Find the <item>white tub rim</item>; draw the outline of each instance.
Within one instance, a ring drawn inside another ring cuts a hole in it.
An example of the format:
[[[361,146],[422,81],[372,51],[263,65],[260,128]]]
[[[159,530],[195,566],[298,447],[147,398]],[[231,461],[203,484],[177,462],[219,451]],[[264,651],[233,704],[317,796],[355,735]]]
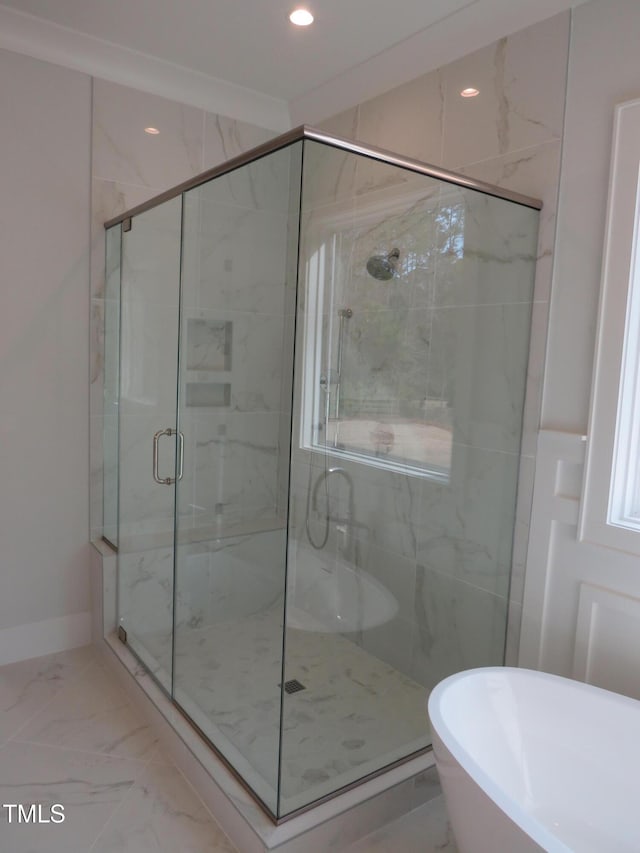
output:
[[[638,700],[569,678],[541,671],[517,667],[493,666],[465,670],[445,678],[432,691],[428,700],[428,713],[433,732],[456,761],[478,786],[507,816],[516,825],[533,840],[549,853],[575,853],[572,849],[542,823],[524,809],[518,800],[497,784],[460,743],[452,732],[441,711],[441,701],[444,695],[455,683],[477,676],[501,675],[507,678],[512,674],[550,683],[562,684],[564,688],[580,693],[613,697],[622,705],[639,706]]]

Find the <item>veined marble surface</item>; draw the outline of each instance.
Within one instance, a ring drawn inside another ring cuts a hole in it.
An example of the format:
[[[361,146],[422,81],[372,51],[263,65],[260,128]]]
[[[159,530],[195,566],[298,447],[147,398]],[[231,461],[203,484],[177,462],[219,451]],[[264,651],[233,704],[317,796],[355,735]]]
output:
[[[101,665],[93,648],[86,647],[0,668],[0,803],[41,804],[45,818],[52,803],[64,805],[65,821],[57,824],[8,823],[8,810],[0,808],[0,849],[12,853],[66,853],[78,851],[113,853],[231,853],[235,850],[180,772],[167,761],[158,747],[155,735],[111,676]]]
[[[443,796],[441,795],[415,810],[360,840],[347,848],[343,853],[457,853],[457,848],[448,819]]]
[[[150,731],[112,675],[102,667],[92,646],[0,667],[0,802],[42,803],[44,812],[54,802],[65,807],[65,822],[57,825],[7,824],[5,809],[0,810],[0,849],[12,853],[64,853],[86,851],[100,853],[244,853],[235,849],[184,777],[155,744],[144,757],[129,750],[131,731]],[[447,823],[434,768],[415,782],[427,786],[429,802],[352,845],[371,816],[345,816],[339,835],[311,843],[302,835],[299,846],[285,848],[306,853],[387,853],[431,853],[440,850],[455,853],[448,836]],[[26,739],[30,724],[55,717],[65,743],[54,744]],[[131,714],[127,721],[91,712],[107,694]],[[117,730],[122,739],[119,755],[101,748]],[[57,700],[54,713],[46,713],[51,702]],[[90,742],[85,739],[90,728],[93,734]],[[402,796],[410,796],[403,786]]]
[[[296,679],[306,687],[302,692],[284,695],[281,788],[283,813],[295,810],[429,744],[428,724],[425,709],[425,688],[339,634],[316,633],[288,628],[286,641],[287,657],[285,681]],[[280,684],[282,677],[281,607],[245,618],[221,622],[198,629],[177,629],[174,677],[177,695],[200,727],[231,761],[241,754],[248,783],[270,801],[277,784],[280,725]],[[171,643],[170,633],[141,638],[156,660],[163,660]]]

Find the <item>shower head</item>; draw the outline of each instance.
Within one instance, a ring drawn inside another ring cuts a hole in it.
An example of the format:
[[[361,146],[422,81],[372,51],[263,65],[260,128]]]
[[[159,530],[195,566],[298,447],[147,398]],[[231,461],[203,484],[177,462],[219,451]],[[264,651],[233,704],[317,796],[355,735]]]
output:
[[[369,258],[366,264],[367,272],[374,278],[381,281],[387,281],[394,277],[398,261],[400,256],[400,252],[398,248],[394,248],[386,255],[375,255]]]

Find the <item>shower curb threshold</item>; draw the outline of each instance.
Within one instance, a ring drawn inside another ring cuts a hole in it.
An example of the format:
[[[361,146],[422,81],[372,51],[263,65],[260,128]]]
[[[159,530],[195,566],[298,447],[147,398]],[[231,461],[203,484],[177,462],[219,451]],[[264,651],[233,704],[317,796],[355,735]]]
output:
[[[309,853],[340,850],[368,834],[436,797],[440,791],[433,753],[429,750],[279,824],[273,822],[240,783],[220,758],[209,748],[135,657],[118,639],[115,632],[96,644],[101,656],[129,696],[155,730],[168,756],[182,772],[226,834],[241,853],[265,853],[276,850],[282,853]]]

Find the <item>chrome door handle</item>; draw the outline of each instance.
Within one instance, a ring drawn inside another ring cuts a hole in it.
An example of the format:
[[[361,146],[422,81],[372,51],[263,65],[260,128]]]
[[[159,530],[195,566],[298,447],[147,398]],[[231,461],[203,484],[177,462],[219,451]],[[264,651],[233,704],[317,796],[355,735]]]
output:
[[[153,437],[153,478],[156,483],[163,485],[169,485],[174,484],[176,480],[181,480],[183,476],[184,462],[184,434],[172,428],[166,428],[155,433]],[[163,435],[172,436],[177,435],[179,442],[179,464],[177,478],[168,477],[163,479],[159,475],[159,440]]]
[[[179,439],[179,464],[177,476],[178,481],[182,480],[183,476],[184,468],[184,435],[181,431],[177,431],[178,441]]]

